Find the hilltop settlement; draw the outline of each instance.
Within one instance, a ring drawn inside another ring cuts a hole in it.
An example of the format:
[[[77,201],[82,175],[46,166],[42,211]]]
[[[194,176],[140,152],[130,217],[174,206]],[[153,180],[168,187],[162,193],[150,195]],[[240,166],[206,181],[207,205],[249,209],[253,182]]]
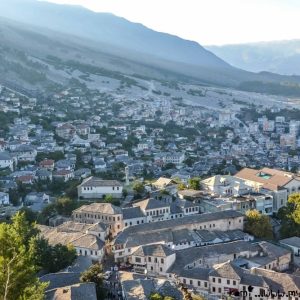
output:
[[[41,274],[40,281],[51,282],[46,289],[46,299],[97,299],[96,284],[80,282],[80,274],[96,263],[101,263],[104,275],[102,286],[106,291],[106,299],[175,299],[300,299],[300,236],[298,210],[300,206],[300,130],[299,111],[281,103],[268,106],[254,105],[235,99],[231,108],[219,100],[218,109],[187,103],[174,92],[184,90],[194,97],[202,97],[206,93],[222,95],[220,91],[202,87],[190,87],[162,82],[159,89],[147,90],[143,97],[135,98],[126,93],[126,82],[122,83],[116,93],[88,89],[84,84],[74,80],[69,88],[57,88],[47,96],[36,96],[3,84],[0,88],[0,218],[4,223],[21,210],[36,223],[40,235],[52,246],[59,245],[72,246],[77,256],[75,262],[59,272]],[[231,92],[224,89],[223,94],[228,96]]]

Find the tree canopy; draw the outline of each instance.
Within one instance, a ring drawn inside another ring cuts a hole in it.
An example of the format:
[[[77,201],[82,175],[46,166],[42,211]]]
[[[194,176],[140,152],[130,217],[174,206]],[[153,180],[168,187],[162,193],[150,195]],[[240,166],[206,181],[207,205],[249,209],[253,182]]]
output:
[[[245,231],[253,235],[257,238],[261,238],[272,239],[273,237],[273,233],[272,226],[270,220],[270,218],[266,215],[262,215],[259,211],[255,210],[248,210],[246,213],[246,218]]]
[[[199,190],[200,190],[200,179],[199,177],[196,177],[189,179],[188,184],[190,189]]]
[[[37,278],[36,274],[39,269],[38,265],[36,264],[37,244],[36,229],[26,221],[24,213],[17,213],[12,219],[12,223],[8,224],[4,223],[0,224],[0,299],[11,300],[25,299],[36,300],[44,299],[44,291],[48,283],[41,283]]]
[[[293,236],[299,236],[300,234],[300,193],[297,193],[290,195],[288,199],[287,205],[279,209],[277,217],[281,220],[281,226],[280,233],[282,238],[285,238]]]

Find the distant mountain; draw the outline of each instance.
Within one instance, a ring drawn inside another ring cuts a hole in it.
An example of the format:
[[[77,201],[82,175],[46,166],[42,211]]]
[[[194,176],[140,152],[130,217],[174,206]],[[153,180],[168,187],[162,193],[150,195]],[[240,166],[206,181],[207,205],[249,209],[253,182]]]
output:
[[[146,27],[140,24],[130,22],[123,18],[107,13],[96,13],[79,6],[64,5],[60,5],[32,0],[11,0],[7,1],[0,1],[0,16],[25,23],[46,28],[68,34],[70,34],[112,45],[126,49],[146,54],[173,61],[197,65],[206,67],[223,68],[230,68],[230,66],[210,52],[205,49],[196,42],[185,40],[173,35],[157,32]]]
[[[205,47],[232,65],[233,66],[254,72],[266,71],[286,75],[300,75],[300,40],[290,40],[286,41],[282,41],[266,42],[246,44],[236,45],[214,46]]]
[[[13,79],[22,77],[33,84],[49,80],[66,82],[66,75],[72,77],[76,71],[86,73],[108,74],[114,78],[120,78],[124,79],[123,75],[128,76],[135,75],[170,81],[174,80],[195,83],[237,88],[242,90],[285,95],[289,96],[300,95],[300,76],[284,76],[268,72],[254,73],[235,68],[207,50],[197,43],[167,34],[154,31],[140,24],[133,23],[111,14],[93,12],[78,6],[60,5],[32,0],[14,0],[0,1],[0,76]],[[42,65],[46,62],[47,66]]]

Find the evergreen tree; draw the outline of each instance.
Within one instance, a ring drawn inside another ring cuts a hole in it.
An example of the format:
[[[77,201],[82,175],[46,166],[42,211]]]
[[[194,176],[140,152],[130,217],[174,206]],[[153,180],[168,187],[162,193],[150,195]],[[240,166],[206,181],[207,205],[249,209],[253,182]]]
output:
[[[38,267],[35,262],[35,258],[37,254],[36,249],[37,240],[36,236],[37,230],[27,221],[23,213],[17,213],[12,219],[12,223],[8,224],[4,223],[0,224],[0,300],[23,300],[27,299],[34,300],[40,300],[44,298],[44,291],[48,283],[41,283],[36,276],[36,272],[38,271]]]

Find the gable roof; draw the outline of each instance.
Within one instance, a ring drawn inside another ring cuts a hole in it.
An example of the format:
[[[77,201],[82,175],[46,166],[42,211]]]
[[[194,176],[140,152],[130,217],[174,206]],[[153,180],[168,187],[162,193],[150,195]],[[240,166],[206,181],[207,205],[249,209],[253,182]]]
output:
[[[139,256],[147,256],[162,257],[166,257],[171,255],[175,253],[175,252],[168,247],[164,245],[160,244],[156,244],[152,245],[147,245],[139,247],[132,255]]]
[[[133,204],[133,206],[137,207],[138,206],[143,210],[147,210],[154,209],[170,207],[168,206],[170,205],[159,200],[152,198],[148,198],[150,199],[143,200]]]
[[[110,203],[93,203],[89,205],[84,205],[73,211],[73,213],[80,212],[99,213],[111,215],[117,214],[121,214],[122,213],[122,209]]]
[[[144,215],[140,208],[140,207],[136,206],[138,207],[123,208],[122,210],[123,216],[123,220],[126,220],[136,218],[140,218],[144,217]]]
[[[241,280],[243,273],[241,269],[233,264],[232,262],[228,261],[223,263],[222,263],[214,266],[214,270],[208,275],[212,276],[226,278],[238,280]]]
[[[271,190],[277,190],[282,187],[283,187],[288,183],[296,177],[292,174],[292,173],[274,169],[267,168],[263,168],[259,170],[247,168],[244,168],[235,175],[235,177],[259,183],[261,185],[265,188]]]
[[[292,237],[280,240],[280,244],[281,243],[291,246],[300,248],[300,237],[293,236],[295,237]]]
[[[113,186],[117,186],[121,187],[122,185],[119,181],[115,180],[103,180],[99,178],[92,176],[83,181],[79,186],[82,187],[98,187]]]

